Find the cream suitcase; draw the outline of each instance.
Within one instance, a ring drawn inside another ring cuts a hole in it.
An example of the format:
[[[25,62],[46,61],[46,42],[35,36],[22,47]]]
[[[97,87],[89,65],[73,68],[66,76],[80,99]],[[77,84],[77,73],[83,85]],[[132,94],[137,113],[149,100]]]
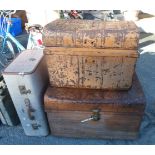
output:
[[[19,54],[13,62],[7,66],[3,72],[3,76],[6,83],[12,99],[24,130],[26,135],[31,136],[44,136],[48,135],[49,131],[49,130],[46,117],[43,108],[43,98],[44,92],[48,83],[48,75],[45,62],[44,60],[43,51],[41,50],[26,50]]]

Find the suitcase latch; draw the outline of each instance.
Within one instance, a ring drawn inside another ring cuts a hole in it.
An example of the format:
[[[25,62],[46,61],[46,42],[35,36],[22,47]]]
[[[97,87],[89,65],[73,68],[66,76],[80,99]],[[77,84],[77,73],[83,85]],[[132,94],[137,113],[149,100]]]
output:
[[[30,94],[31,92],[31,90],[29,88],[28,91],[24,85],[19,85],[21,86],[18,86],[21,94]]]
[[[96,121],[98,121],[100,118],[100,114],[98,109],[96,109],[92,111],[93,113],[90,118],[85,119],[81,121],[83,123],[91,120]]]
[[[40,129],[38,128],[42,126],[36,123],[32,123],[34,124],[31,124],[33,129],[35,130]]]

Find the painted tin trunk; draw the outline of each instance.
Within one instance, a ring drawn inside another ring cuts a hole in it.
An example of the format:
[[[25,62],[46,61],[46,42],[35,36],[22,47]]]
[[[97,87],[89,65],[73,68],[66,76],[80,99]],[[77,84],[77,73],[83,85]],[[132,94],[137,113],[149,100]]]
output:
[[[46,61],[48,69],[50,81],[51,86],[62,87],[82,88],[101,89],[114,89],[121,90],[129,89],[132,84],[132,79],[135,68],[135,66],[138,55],[134,50],[129,51],[117,50],[90,49],[86,49],[82,48],[79,49],[75,48],[67,48],[52,47],[48,48],[45,48],[44,52],[46,57]]]
[[[111,22],[79,20],[57,20],[45,26],[43,34],[43,42],[46,47],[44,51],[46,58],[50,81],[51,86],[62,87],[82,88],[101,89],[129,89],[132,84],[132,79],[135,67],[136,61],[139,55],[137,51],[138,41],[139,34],[136,25],[132,22]]]
[[[43,54],[43,50],[26,50],[19,54],[16,58],[10,65],[6,67],[3,73],[3,75],[9,91],[17,112],[24,130],[26,135],[31,136],[44,136],[48,135],[49,131],[47,121],[47,119],[43,109],[43,97],[48,81],[48,77],[46,65]]]
[[[99,20],[66,20],[60,19],[52,22],[48,24],[44,27],[43,34],[43,41],[45,46],[51,46],[56,47],[54,46],[63,47],[92,48],[96,48],[125,49],[129,50],[130,49],[137,49],[139,37],[139,32],[138,28],[133,21],[111,21],[107,22]]]
[[[137,138],[139,134],[139,130],[145,107],[145,98],[142,89],[138,80],[136,76],[134,76],[133,87],[128,91],[109,91],[89,89],[60,88],[48,87],[44,97],[45,110],[47,113],[51,131],[52,135],[68,137],[91,138],[116,139],[133,139]]]

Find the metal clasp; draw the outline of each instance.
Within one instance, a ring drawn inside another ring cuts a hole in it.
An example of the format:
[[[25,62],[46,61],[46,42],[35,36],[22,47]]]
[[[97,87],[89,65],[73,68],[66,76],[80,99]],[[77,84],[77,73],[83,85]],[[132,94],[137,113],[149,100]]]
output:
[[[100,118],[100,114],[98,109],[96,109],[92,111],[93,113],[90,118],[85,119],[81,121],[83,123],[91,120],[96,121],[98,121]]]
[[[92,111],[93,113],[91,117],[92,117],[94,121],[98,121],[100,118],[100,114],[98,109],[96,109]]]
[[[21,86],[18,86],[21,94],[30,94],[31,92],[31,90],[30,89],[26,90],[26,87],[23,85],[19,85]]]
[[[39,129],[40,126],[41,128],[41,125],[36,123],[32,123],[34,124],[31,124],[32,128],[35,130]]]

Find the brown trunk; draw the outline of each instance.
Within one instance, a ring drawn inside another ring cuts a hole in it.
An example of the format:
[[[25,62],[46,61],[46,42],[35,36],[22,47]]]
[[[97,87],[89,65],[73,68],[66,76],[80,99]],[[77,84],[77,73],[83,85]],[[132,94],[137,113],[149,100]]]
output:
[[[90,138],[102,138],[107,139],[105,138],[116,139],[134,139],[138,137],[138,130],[140,125],[141,119],[141,115],[137,115],[133,114],[129,115],[127,112],[126,114],[118,113],[101,112],[100,114],[101,116],[99,121],[90,121],[82,123],[81,121],[85,119],[90,117],[92,114],[91,112],[85,112],[73,111],[75,112],[68,111],[56,112],[58,111],[53,111],[50,113],[48,113],[48,117],[52,135],[69,137]]]
[[[106,138],[121,139],[135,139],[138,135],[139,129],[145,106],[145,98],[142,89],[138,80],[136,76],[134,76],[133,84],[132,88],[128,91],[112,91],[94,90],[84,89],[62,88],[55,88],[49,87],[44,97],[45,110],[48,114],[48,118],[51,129],[51,133],[54,135],[70,137]],[[86,121],[84,122],[80,122],[89,118],[93,118],[93,120]]]

